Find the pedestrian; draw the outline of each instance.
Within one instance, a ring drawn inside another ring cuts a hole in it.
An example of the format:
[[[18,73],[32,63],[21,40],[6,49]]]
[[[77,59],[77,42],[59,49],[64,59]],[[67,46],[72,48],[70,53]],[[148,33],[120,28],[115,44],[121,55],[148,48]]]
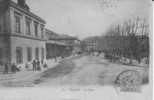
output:
[[[29,69],[29,64],[27,62],[25,65],[26,70],[27,69]]]
[[[11,71],[14,73],[16,73],[17,69],[17,67],[15,63],[13,63],[11,67]]]
[[[33,71],[36,71],[36,60],[34,59],[32,63],[33,67]]]
[[[44,68],[48,68],[48,66],[45,62],[43,66]]]
[[[4,65],[4,74],[8,74],[9,67],[7,63]]]
[[[38,59],[37,64],[37,70],[40,71],[41,71],[40,61]]]
[[[44,60],[42,58],[41,63],[42,64],[44,64]]]

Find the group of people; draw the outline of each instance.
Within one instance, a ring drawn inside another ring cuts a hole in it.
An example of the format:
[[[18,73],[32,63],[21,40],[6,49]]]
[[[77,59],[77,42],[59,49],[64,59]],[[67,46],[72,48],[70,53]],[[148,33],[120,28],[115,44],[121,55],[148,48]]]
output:
[[[33,60],[32,64],[33,68],[33,71],[41,71],[41,64],[44,65],[42,67],[47,68],[48,67],[47,64],[42,61],[41,62],[38,60]]]
[[[4,63],[4,74],[8,74],[9,72],[14,73],[15,73],[21,70],[19,68],[18,69],[15,63],[11,64],[6,63],[5,65]],[[11,65],[11,69],[9,69],[10,67]]]
[[[39,60],[33,60],[32,64],[33,66],[33,71],[41,71],[41,67],[40,62]]]
[[[5,63],[2,64],[0,63],[1,66],[4,66],[3,69],[4,67],[3,74],[6,74],[13,73],[13,74],[20,71],[21,69],[17,67],[18,66],[14,63],[10,64],[11,63],[7,63],[3,64]],[[32,70],[35,71],[41,71],[41,66],[45,68],[49,67],[47,65],[47,64],[42,61],[41,62],[38,60],[33,60],[32,63]],[[26,65],[26,68],[28,68],[28,65]]]

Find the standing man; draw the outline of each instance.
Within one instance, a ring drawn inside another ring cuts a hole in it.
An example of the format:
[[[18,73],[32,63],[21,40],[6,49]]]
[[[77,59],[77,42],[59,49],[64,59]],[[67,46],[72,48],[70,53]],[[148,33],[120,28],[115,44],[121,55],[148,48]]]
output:
[[[4,74],[8,74],[9,67],[7,62],[4,66]]]
[[[17,69],[17,67],[15,63],[13,63],[11,67],[11,71],[14,73],[16,73]]]
[[[33,71],[36,71],[36,60],[34,59],[32,63],[33,67]]]
[[[36,62],[37,66],[37,70],[40,71],[41,71],[40,61],[39,60]]]

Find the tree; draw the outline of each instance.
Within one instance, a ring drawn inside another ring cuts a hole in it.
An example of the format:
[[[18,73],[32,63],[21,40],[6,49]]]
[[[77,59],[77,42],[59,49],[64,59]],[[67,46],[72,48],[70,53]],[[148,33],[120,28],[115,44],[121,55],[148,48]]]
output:
[[[108,44],[110,47],[110,53],[116,55],[114,54],[125,57],[130,58],[131,62],[134,59],[138,60],[139,63],[143,57],[149,57],[149,41],[148,37],[149,31],[149,26],[146,19],[145,18],[141,18],[137,16],[138,17],[136,17],[132,19],[127,20],[120,24],[112,25],[107,32],[106,36],[111,38],[107,41],[111,43],[108,43]]]

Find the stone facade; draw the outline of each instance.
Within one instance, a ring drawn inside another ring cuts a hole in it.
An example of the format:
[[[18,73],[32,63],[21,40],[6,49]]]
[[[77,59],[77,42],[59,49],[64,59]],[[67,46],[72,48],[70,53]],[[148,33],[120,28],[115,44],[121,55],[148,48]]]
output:
[[[33,13],[29,11],[27,4],[22,4],[26,6],[27,7],[23,7],[17,3],[14,2],[10,0],[0,0],[0,62],[3,63],[8,63],[25,64],[31,62],[33,59],[44,60],[46,59],[46,51],[45,44],[46,40],[45,31],[44,26],[45,28],[45,21]],[[18,0],[20,1],[22,0]]]

